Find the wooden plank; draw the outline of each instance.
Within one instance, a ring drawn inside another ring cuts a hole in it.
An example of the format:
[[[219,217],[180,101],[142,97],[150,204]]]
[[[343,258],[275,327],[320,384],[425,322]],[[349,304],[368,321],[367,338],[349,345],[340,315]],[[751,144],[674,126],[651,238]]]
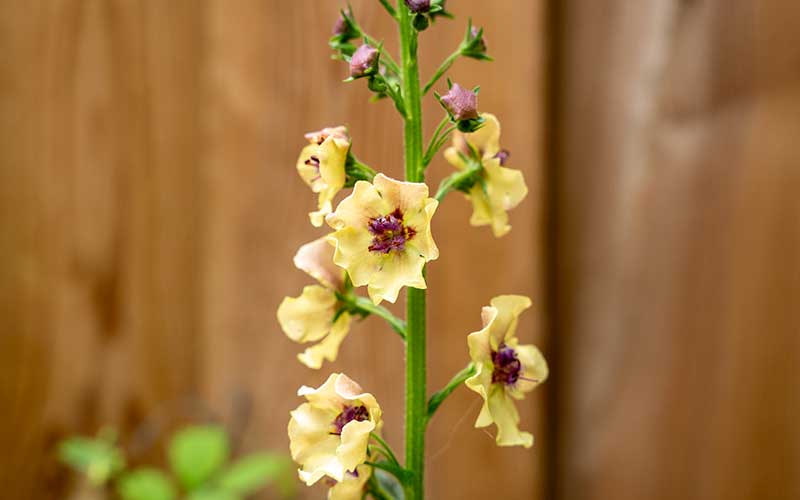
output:
[[[563,15],[562,58],[556,181],[556,336],[560,340],[558,402],[557,499],[694,499],[797,498],[800,493],[800,436],[796,431],[800,408],[795,369],[800,359],[799,314],[795,304],[800,288],[800,168],[796,139],[800,130],[800,81],[797,25],[800,9],[786,2],[662,2],[566,2]]]
[[[63,476],[53,460],[53,444],[67,432],[92,432],[107,421],[129,430],[179,397],[190,396],[197,385],[197,295],[200,215],[195,121],[199,16],[193,2],[145,3],[92,1],[80,2],[62,1],[31,4],[25,12],[4,3],[2,51],[11,59],[2,68],[3,91],[2,214],[8,259],[3,259],[4,307],[14,312],[3,318],[3,415],[0,425],[6,458],[0,477],[4,495],[15,498],[49,498],[60,495]],[[138,450],[152,457],[154,450]]]

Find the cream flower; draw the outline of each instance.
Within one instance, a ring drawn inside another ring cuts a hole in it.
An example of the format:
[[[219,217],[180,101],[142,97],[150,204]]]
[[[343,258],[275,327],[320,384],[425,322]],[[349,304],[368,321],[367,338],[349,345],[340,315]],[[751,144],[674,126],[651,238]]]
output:
[[[471,358],[478,372],[464,382],[468,387],[482,396],[485,402],[474,426],[483,428],[493,423],[497,426],[496,443],[501,446],[533,446],[533,436],[527,432],[520,431],[518,427],[520,419],[514,401],[522,398],[548,377],[548,368],[545,360],[539,350],[533,345],[520,345],[515,335],[519,315],[532,304],[529,298],[517,295],[504,295],[493,298],[490,306],[482,308],[483,329],[468,335],[468,342]]]
[[[328,490],[328,500],[361,500],[364,496],[364,492],[366,484],[372,473],[372,468],[364,464],[357,467],[355,473],[351,472],[347,472],[343,481],[337,482]]]
[[[360,181],[355,184],[353,192],[339,204],[335,212],[328,215],[325,220],[336,230],[328,238],[336,247],[333,262],[346,269],[355,287],[367,285],[370,297],[376,305],[385,299],[392,303],[396,301],[399,291],[404,286],[427,288],[422,272],[425,263],[438,258],[438,251],[431,234],[430,221],[438,205],[436,200],[428,196],[428,187],[423,183],[400,182],[378,173],[372,183]]]
[[[483,112],[484,125],[475,132],[467,134],[455,132],[453,136],[453,146],[444,151],[445,158],[458,169],[466,169],[474,162],[481,162],[483,169],[479,180],[469,191],[467,197],[473,202],[473,214],[469,223],[474,226],[490,225],[496,238],[504,235],[512,228],[508,223],[508,211],[517,206],[527,194],[527,188],[521,171],[503,167],[510,155],[509,152],[500,148],[500,123],[494,115]]]
[[[313,369],[319,369],[324,360],[333,361],[337,358],[339,347],[349,331],[351,316],[346,312],[339,312],[339,303],[335,292],[342,290],[344,279],[344,271],[333,263],[333,246],[323,238],[301,246],[294,258],[295,266],[317,279],[322,285],[307,285],[299,297],[285,297],[279,307],[277,313],[278,320],[285,334],[292,340],[299,343],[319,342],[298,355],[298,359],[305,365]]]
[[[326,215],[331,212],[333,198],[344,186],[346,178],[345,167],[347,156],[350,146],[350,139],[345,127],[325,128],[319,131],[311,132],[304,136],[311,142],[302,150],[297,162],[297,170],[304,182],[311,187],[312,191],[318,194],[318,211],[309,213],[311,224],[320,228]]]
[[[348,480],[348,475],[367,460],[367,447],[371,432],[379,430],[382,424],[380,407],[372,395],[364,392],[360,386],[344,374],[334,373],[317,389],[305,386],[300,388],[297,395],[305,397],[307,401],[290,413],[291,417],[288,427],[291,457],[302,467],[298,471],[300,479],[310,486],[326,475],[342,484]]]

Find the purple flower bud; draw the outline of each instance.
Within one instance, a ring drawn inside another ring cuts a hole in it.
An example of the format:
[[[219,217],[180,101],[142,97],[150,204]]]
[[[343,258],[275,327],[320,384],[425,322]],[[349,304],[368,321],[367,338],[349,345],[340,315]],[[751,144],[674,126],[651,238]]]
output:
[[[416,13],[425,13],[429,11],[431,6],[431,0],[405,0],[405,3],[411,12]]]
[[[487,53],[487,45],[485,39],[482,35],[478,38],[480,30],[477,26],[472,26],[470,30],[470,34],[471,40],[477,40],[473,48],[475,52],[482,53]]]
[[[353,54],[350,63],[350,77],[357,78],[365,76],[373,72],[377,69],[379,55],[379,51],[373,47],[367,44],[362,44]]]
[[[332,35],[337,36],[335,35],[340,35],[344,34],[347,30],[347,25],[345,19],[340,15],[334,25],[332,31]]]
[[[453,115],[454,119],[458,121],[476,119],[479,117],[477,109],[477,95],[473,91],[464,89],[458,84],[454,84],[447,94],[441,97],[441,100],[447,110]]]

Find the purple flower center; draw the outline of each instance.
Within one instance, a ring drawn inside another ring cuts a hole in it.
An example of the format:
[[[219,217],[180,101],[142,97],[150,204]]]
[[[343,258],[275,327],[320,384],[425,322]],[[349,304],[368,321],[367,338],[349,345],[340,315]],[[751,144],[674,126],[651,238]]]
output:
[[[491,358],[494,365],[494,369],[492,375],[492,383],[501,383],[507,385],[514,385],[520,378],[520,374],[522,367],[521,363],[518,359],[515,350],[501,343],[497,351],[491,351]]]
[[[399,208],[387,215],[371,219],[368,224],[368,229],[373,236],[372,244],[367,248],[371,251],[386,254],[390,253],[392,250],[403,251],[407,241],[413,238],[416,233],[414,229],[403,224],[403,215]]]
[[[330,434],[340,435],[345,425],[352,421],[365,421],[369,419],[369,412],[364,405],[354,406],[349,405],[344,407],[343,411],[334,419],[333,426],[335,431]]]

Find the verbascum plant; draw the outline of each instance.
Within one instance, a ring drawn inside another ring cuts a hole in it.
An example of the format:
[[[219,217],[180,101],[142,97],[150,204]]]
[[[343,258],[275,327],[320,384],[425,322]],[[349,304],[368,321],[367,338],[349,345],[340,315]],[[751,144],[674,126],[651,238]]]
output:
[[[397,60],[359,25],[351,8],[341,9],[329,43],[335,58],[348,63],[349,75],[345,82],[364,80],[377,99],[390,99],[404,123],[405,180],[395,180],[360,161],[353,153],[354,142],[345,126],[329,127],[304,135],[308,142],[298,157],[297,170],[302,180],[318,195],[317,210],[308,215],[316,228],[327,222],[331,232],[299,248],[294,264],[319,282],[306,286],[299,298],[286,297],[277,312],[280,325],[289,338],[299,343],[316,343],[297,356],[309,368],[320,369],[326,361],[334,361],[354,318],[375,315],[385,320],[405,343],[405,455],[403,463],[381,436],[382,414],[377,399],[344,374],[333,374],[318,388],[302,386],[297,394],[307,400],[291,413],[288,430],[292,456],[299,465],[299,478],[309,486],[321,481],[328,486],[328,499],[357,500],[364,498],[421,500],[424,496],[425,431],[432,416],[448,396],[463,383],[484,401],[474,427],[495,426],[497,445],[532,447],[533,435],[521,430],[516,403],[548,377],[548,367],[537,347],[520,343],[516,333],[520,314],[532,305],[529,298],[518,295],[495,296],[482,311],[482,329],[465,336],[465,366],[444,388],[428,397],[426,386],[426,266],[440,257],[432,229],[438,205],[452,192],[459,191],[472,203],[471,226],[489,226],[495,238],[510,232],[509,212],[522,202],[528,191],[521,171],[509,167],[510,153],[500,145],[500,122],[494,114],[478,111],[478,87],[470,88],[447,80],[447,91],[433,95],[444,110],[443,117],[426,145],[423,141],[421,102],[460,57],[491,61],[483,31],[469,22],[463,39],[455,51],[447,57],[425,85],[421,87],[417,56],[419,34],[441,18],[453,18],[442,0],[378,0],[398,26],[401,56]],[[433,196],[425,181],[426,168],[449,140],[453,143],[443,154],[456,171],[444,179]],[[400,319],[380,304],[384,301],[395,303],[402,289],[406,288],[406,319]],[[340,191],[353,188],[334,208],[334,199]],[[356,292],[366,286],[366,297]]]

